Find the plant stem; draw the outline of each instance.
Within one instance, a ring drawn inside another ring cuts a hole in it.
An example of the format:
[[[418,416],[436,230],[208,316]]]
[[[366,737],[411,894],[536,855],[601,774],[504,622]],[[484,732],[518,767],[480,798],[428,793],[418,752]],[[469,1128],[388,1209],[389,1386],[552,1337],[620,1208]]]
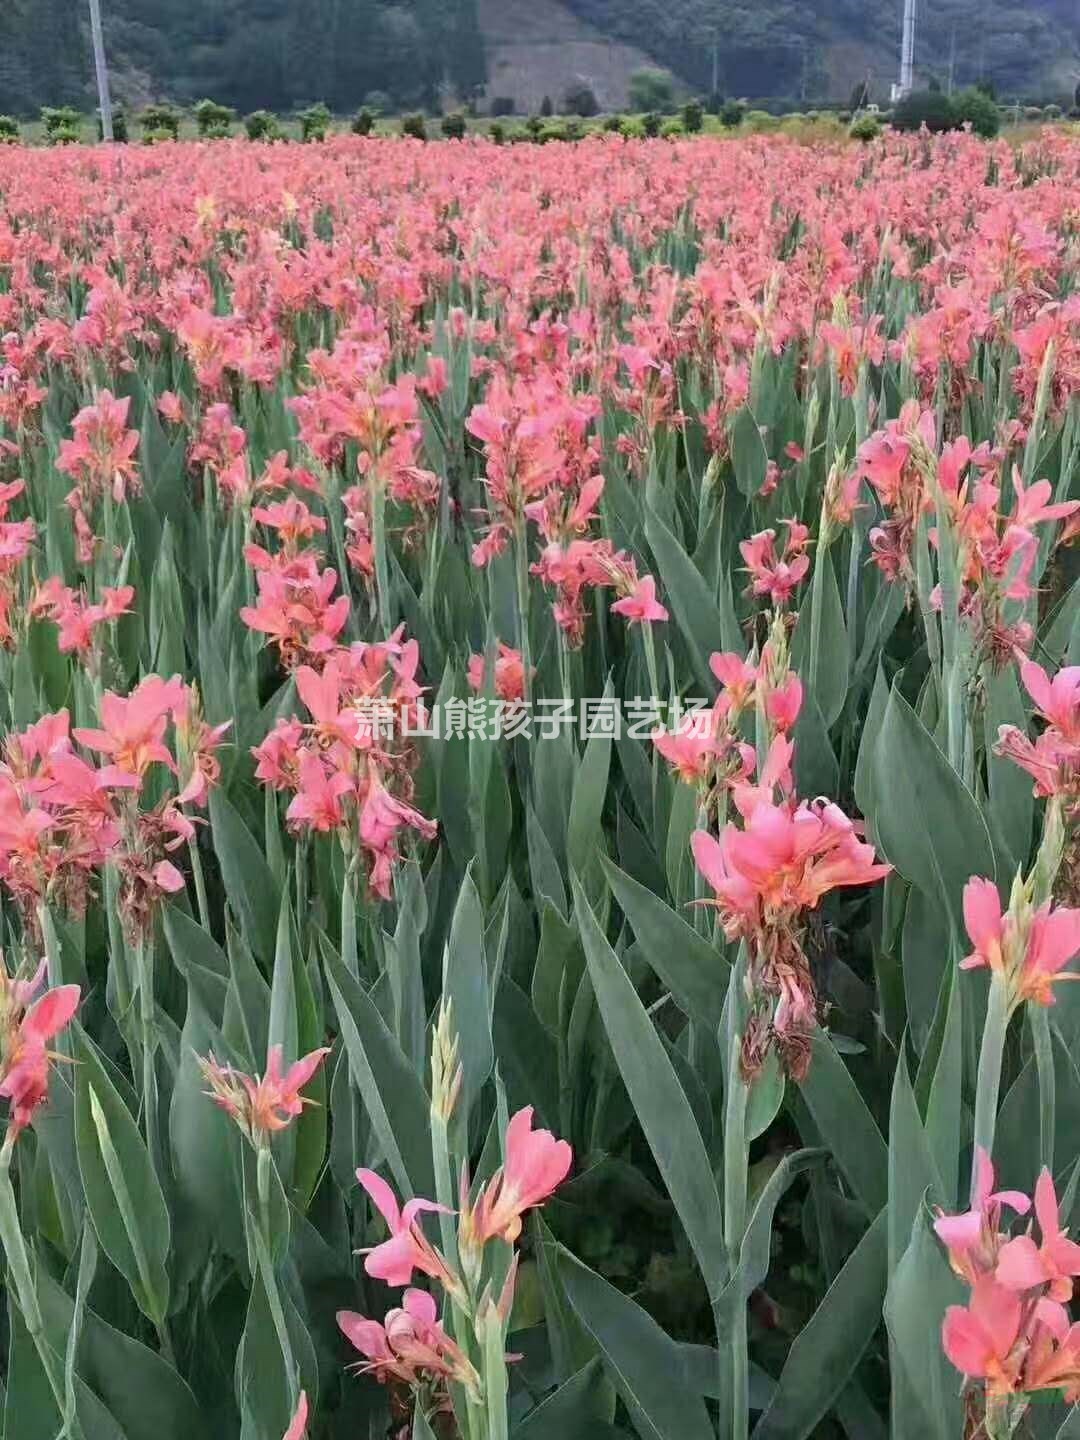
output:
[[[369,481],[369,492],[371,508],[372,541],[375,561],[378,614],[381,634],[384,639],[391,634],[388,569],[386,547],[385,518],[385,489],[372,475]]]
[[[341,950],[343,963],[353,977],[359,979],[356,919],[356,891],[351,862],[347,860],[345,880],[342,893],[341,930]]]
[[[1008,982],[1002,970],[994,970],[991,976],[989,996],[978,1065],[974,1126],[974,1146],[992,1156],[996,1122],[1004,1047],[1010,1012]],[[973,1166],[973,1194],[977,1167]]]
[[[514,529],[515,575],[519,649],[521,654],[523,669],[523,691],[526,705],[531,704],[532,690],[531,657],[529,638],[529,584],[526,522],[519,518]]]
[[[1027,1015],[1033,1043],[1039,1085],[1040,1107],[1040,1161],[1053,1173],[1056,1120],[1056,1077],[1048,1012],[1045,1006],[1030,1001],[1026,1006]]]
[[[736,1030],[731,1039],[728,1067],[724,1141],[724,1236],[728,1257],[733,1313],[731,1319],[731,1440],[744,1440],[748,1433],[749,1404],[748,1393],[748,1343],[746,1302],[741,1292],[739,1266],[746,1221],[748,1151],[746,1139],[746,1116],[749,1091],[739,1072],[741,1038]]]
[[[155,1169],[159,1168],[158,1104],[155,1060],[156,1046],[154,983],[154,950],[153,939],[141,938],[137,943],[136,950],[142,1050],[142,1082],[145,1132],[148,1151]]]
[[[299,1400],[300,1384],[272,1259],[270,1212],[270,1177],[272,1157],[268,1144],[263,1143],[257,1149],[258,1220],[255,1236],[256,1255],[279,1345],[283,1357],[290,1390],[290,1405],[294,1409]]]
[[[196,837],[188,842],[189,855],[191,862],[195,886],[200,923],[203,929],[210,933],[210,916],[205,884],[205,879]]]

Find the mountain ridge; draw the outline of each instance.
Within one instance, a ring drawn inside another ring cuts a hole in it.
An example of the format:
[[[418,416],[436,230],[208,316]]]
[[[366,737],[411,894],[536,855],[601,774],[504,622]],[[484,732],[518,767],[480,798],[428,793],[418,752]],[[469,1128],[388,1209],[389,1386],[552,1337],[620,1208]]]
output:
[[[708,93],[713,87],[730,96],[795,100],[804,105],[846,99],[856,84],[868,78],[875,98],[885,99],[897,67],[900,0],[682,0],[233,0],[227,8],[218,0],[102,0],[111,73],[118,96],[132,107],[166,96],[187,104],[207,94],[244,112],[256,108],[289,109],[321,98],[342,113],[354,109],[374,91],[396,106],[432,105],[441,97],[506,96],[523,112],[537,110],[545,94],[557,105],[568,85],[588,84],[604,109],[626,109],[630,74],[648,64],[669,68],[687,93]],[[1080,4],[1075,0],[935,0],[922,2],[917,31],[916,72],[922,82],[991,80],[1003,95],[1065,100],[1080,77]],[[28,114],[44,104],[94,104],[86,24],[70,22],[73,2],[80,13],[85,0],[0,0],[0,110]]]

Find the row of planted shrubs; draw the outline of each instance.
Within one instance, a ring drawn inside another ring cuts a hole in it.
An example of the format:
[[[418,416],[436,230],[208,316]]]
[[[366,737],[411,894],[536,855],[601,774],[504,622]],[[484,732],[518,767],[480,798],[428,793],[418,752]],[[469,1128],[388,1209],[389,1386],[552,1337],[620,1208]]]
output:
[[[933,90],[911,92],[887,112],[797,112],[782,116],[750,109],[740,100],[724,100],[715,105],[696,99],[687,100],[674,115],[653,109],[637,115],[609,114],[590,126],[582,115],[533,115],[516,124],[507,124],[504,111],[488,122],[487,134],[498,143],[519,142],[574,141],[597,129],[630,137],[670,137],[701,132],[708,114],[714,114],[724,128],[735,129],[745,121],[755,130],[786,130],[801,124],[829,123],[848,126],[851,138],[867,142],[876,138],[887,124],[898,130],[940,132],[970,125],[976,133],[988,138],[998,133],[1003,113],[993,99],[974,87],[952,96]],[[137,117],[144,144],[178,139],[184,114],[166,103],[147,106]],[[207,99],[192,107],[199,138],[210,140],[231,137],[238,118],[235,110]],[[71,107],[44,107],[40,114],[49,145],[75,144],[81,139],[82,115]],[[243,129],[251,141],[283,141],[287,134],[280,119],[270,110],[258,110],[243,118]],[[320,102],[297,114],[301,138],[306,142],[324,141],[334,119],[326,106]],[[420,111],[402,115],[397,124],[402,135],[421,140],[429,138],[432,122]],[[438,119],[438,131],[444,138],[465,138],[469,121],[464,111],[453,111]],[[366,104],[354,116],[349,125],[354,135],[372,134],[381,112]],[[1028,120],[1056,120],[1063,115],[1060,106],[1024,107],[1018,113]],[[0,144],[17,143],[21,134],[17,119],[0,114]],[[113,112],[114,139],[123,143],[130,138],[128,116],[121,106]],[[1080,118],[1079,109],[1069,116]],[[1011,106],[1004,114],[1016,113]]]

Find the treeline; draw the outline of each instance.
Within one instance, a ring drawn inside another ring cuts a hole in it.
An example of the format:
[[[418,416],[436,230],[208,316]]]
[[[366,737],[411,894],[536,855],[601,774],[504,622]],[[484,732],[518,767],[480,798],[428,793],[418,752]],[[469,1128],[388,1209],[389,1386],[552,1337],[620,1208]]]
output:
[[[284,111],[321,99],[340,112],[354,109],[372,92],[386,97],[397,106],[431,105],[444,87],[466,97],[487,79],[484,47],[474,0],[229,0],[102,0],[109,60],[121,88],[191,101],[209,93],[242,112],[264,107]],[[91,71],[81,0],[0,0],[0,109],[26,115],[44,104],[87,104],[91,97]]]

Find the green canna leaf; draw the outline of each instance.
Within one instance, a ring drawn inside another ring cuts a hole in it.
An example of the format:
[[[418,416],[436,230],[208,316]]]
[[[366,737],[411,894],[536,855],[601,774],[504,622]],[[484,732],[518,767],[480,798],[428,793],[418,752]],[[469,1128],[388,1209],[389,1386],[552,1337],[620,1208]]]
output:
[[[487,962],[484,941],[484,915],[470,868],[466,872],[459,894],[443,959],[443,997],[453,1003],[453,1024],[459,1039],[459,1052],[464,1075],[465,1104],[470,1109],[491,1073],[494,1061]]]
[[[712,1427],[701,1396],[687,1384],[681,1350],[645,1311],[564,1250],[560,1249],[557,1269],[573,1309],[598,1344],[607,1371],[641,1440],[714,1440]]]
[[[162,1191],[143,1140],[131,1112],[111,1082],[96,1046],[79,1026],[74,1028],[74,1052],[77,1062],[75,1124],[76,1145],[87,1205],[100,1245],[126,1279],[141,1310],[159,1326],[168,1312],[169,1282],[167,1268],[170,1246],[170,1221]]]
[[[799,1089],[822,1139],[829,1147],[844,1176],[869,1216],[876,1215],[887,1202],[887,1148],[876,1123],[845,1064],[826,1034],[820,1031],[813,1037],[811,1062],[806,1077],[799,1082]]]
[[[887,1213],[881,1210],[841,1269],[813,1315],[796,1336],[781,1371],[774,1396],[753,1432],[754,1440],[806,1440],[833,1406],[872,1340],[879,1323],[886,1285]]]
[[[277,886],[265,858],[247,826],[230,802],[218,788],[210,793],[210,812],[215,849],[221,868],[230,905],[236,913],[248,942],[255,954],[268,971],[273,964],[280,899]]]
[[[661,1041],[621,963],[607,943],[578,883],[574,881],[574,909],[596,998],[619,1070],[662,1176],[696,1256],[710,1294],[718,1294],[726,1272],[720,1201],[702,1138],[685,1095]]]

